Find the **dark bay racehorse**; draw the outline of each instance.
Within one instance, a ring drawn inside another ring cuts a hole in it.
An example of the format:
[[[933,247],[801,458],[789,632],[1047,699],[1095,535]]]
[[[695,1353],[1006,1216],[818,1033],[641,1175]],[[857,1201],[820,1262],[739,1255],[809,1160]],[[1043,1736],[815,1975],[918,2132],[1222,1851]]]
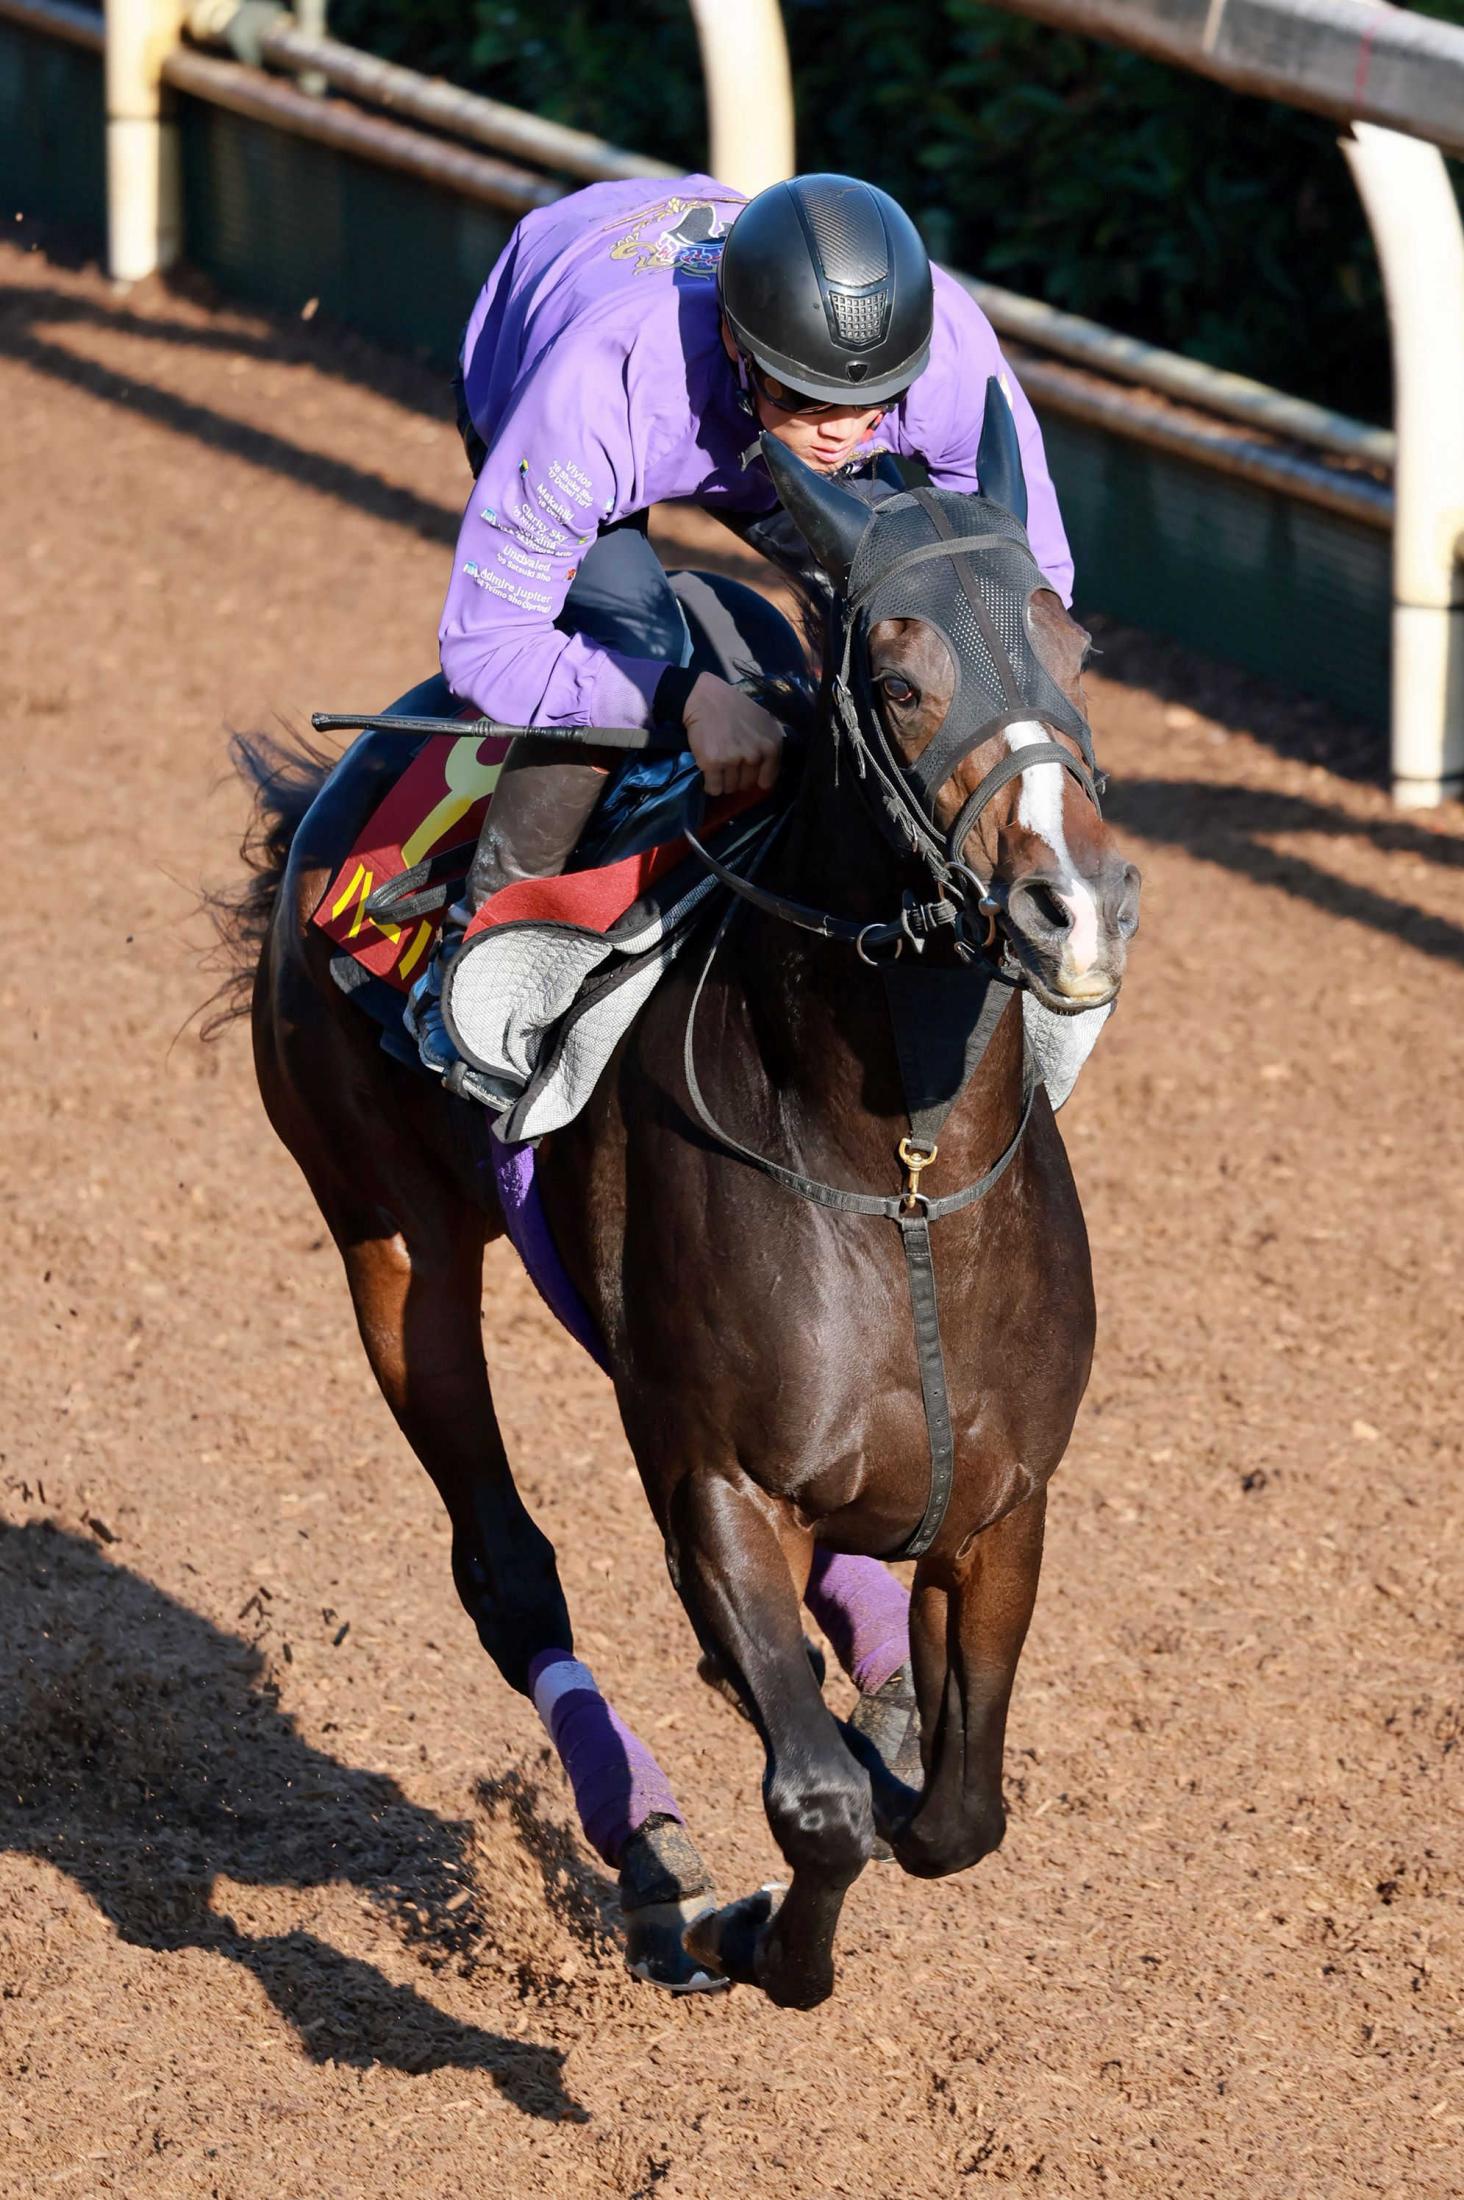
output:
[[[1047,1482],[1063,1455],[1088,1375],[1095,1316],[1086,1232],[1062,1143],[1024,1042],[1022,989],[1065,1015],[1114,997],[1137,916],[1138,879],[1102,823],[1078,683],[1085,640],[1031,562],[1012,436],[981,468],[986,499],[920,490],[871,509],[768,444],[783,503],[837,594],[801,778],[754,894],[672,966],[576,1122],[540,1147],[539,1178],[565,1261],[604,1338],[624,1425],[697,1638],[739,1693],[766,1747],[766,1811],[792,1880],[780,1907],[767,1892],[702,1916],[687,1939],[698,1960],[789,2005],[812,2006],[832,1991],[832,1942],[845,1893],[882,1835],[908,1873],[937,1877],[972,1865],[1002,1840],[1001,1762],[1007,1705],[1037,1586]],[[328,975],[329,943],[309,922],[328,879],[400,761],[388,736],[370,770],[257,770],[263,852],[239,911],[235,944],[259,946],[253,1021],[259,1082],[271,1121],[300,1164],[342,1254],[363,1342],[385,1399],[448,1506],[457,1591],[506,1679],[523,1691],[533,1658],[572,1639],[553,1550],[517,1494],[494,1416],[481,1335],[481,1254],[504,1226],[483,1160],[488,1117],[392,1059]],[[826,1708],[802,1638],[799,1604],[815,1547],[888,1556],[922,1539],[910,1621],[924,1779],[910,1788]],[[898,1051],[932,1017],[906,990],[938,973],[997,984],[979,1063],[948,1080],[937,1142]]]

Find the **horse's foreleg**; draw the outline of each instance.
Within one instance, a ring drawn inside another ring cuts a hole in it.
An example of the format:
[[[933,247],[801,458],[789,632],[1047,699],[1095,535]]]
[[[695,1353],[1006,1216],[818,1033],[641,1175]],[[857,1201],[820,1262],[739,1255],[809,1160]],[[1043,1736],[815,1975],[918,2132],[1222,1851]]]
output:
[[[733,1977],[759,1984],[779,2005],[812,2008],[833,1991],[833,1938],[847,1889],[872,1854],[874,1833],[867,1777],[853,1761],[822,1698],[802,1637],[798,1597],[776,1524],[777,1508],[741,1474],[693,1473],[680,1485],[672,1501],[669,1546],[676,1582],[704,1647],[734,1679],[767,1751],[764,1796],[771,1829],[792,1871],[791,1888],[775,1913],[768,1892],[703,1919],[687,1936],[687,1948]]]
[[[1034,1605],[1040,1569],[1046,1496],[1044,1488],[972,1539],[952,1560],[921,1560],[911,1605],[911,1639],[921,1719],[925,1779],[918,1801],[903,1824],[888,1827],[888,1836],[898,1863],[914,1875],[937,1878],[971,1866],[1000,1845],[1005,1829],[1002,1771],[1006,1718],[1014,1678]]]

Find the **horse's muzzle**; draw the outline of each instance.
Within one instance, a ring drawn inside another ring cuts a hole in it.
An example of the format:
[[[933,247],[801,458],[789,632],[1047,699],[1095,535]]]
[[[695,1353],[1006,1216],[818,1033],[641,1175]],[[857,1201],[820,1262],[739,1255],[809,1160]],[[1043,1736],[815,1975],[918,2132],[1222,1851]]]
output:
[[[1123,978],[1128,944],[1137,929],[1141,880],[1137,867],[1114,856],[1095,880],[1072,873],[1032,872],[1010,883],[1002,912],[1003,923],[1017,955],[1040,996],[1053,1008],[1073,1012],[1102,1005],[1116,995]]]

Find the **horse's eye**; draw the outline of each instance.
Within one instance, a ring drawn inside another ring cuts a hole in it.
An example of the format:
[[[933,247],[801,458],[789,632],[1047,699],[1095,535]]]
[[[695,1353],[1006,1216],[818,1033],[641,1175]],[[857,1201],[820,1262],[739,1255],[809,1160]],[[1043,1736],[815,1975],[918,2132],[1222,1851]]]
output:
[[[898,707],[905,708],[918,700],[917,692],[910,683],[898,674],[888,673],[881,676],[880,685],[887,700]]]

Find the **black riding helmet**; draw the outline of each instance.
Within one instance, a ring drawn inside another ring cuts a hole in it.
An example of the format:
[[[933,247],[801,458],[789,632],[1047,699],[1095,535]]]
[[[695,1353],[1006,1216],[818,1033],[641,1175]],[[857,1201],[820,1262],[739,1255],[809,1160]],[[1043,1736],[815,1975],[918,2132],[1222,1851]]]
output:
[[[771,186],[753,197],[731,228],[719,262],[720,301],[740,353],[798,395],[826,403],[871,404],[900,395],[923,370],[929,357],[933,312],[932,280],[927,252],[912,221],[888,194],[859,180],[836,174],[811,174]]]

